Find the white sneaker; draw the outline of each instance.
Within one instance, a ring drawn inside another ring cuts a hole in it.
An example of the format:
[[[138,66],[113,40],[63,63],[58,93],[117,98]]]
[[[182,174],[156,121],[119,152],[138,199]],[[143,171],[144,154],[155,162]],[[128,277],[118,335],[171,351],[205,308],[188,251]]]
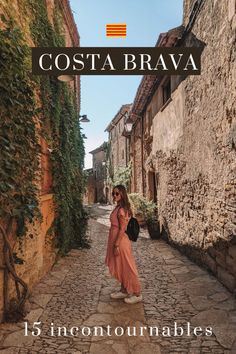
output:
[[[134,304],[142,301],[143,299],[143,297],[141,293],[139,296],[133,295],[129,297],[124,298],[124,301],[129,304]]]
[[[123,299],[127,297],[128,295],[128,293],[124,293],[120,291],[118,292],[109,294],[111,295],[109,296],[113,299]]]

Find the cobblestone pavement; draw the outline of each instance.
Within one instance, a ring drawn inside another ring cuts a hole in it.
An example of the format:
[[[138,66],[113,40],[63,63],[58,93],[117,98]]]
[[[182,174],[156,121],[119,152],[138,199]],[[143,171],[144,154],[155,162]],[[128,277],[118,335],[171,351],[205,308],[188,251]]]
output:
[[[236,353],[236,302],[232,295],[212,276],[161,240],[149,240],[144,230],[138,242],[132,245],[140,274],[143,290],[144,302],[133,305],[124,304],[123,300],[111,300],[109,295],[119,284],[110,277],[104,263],[108,232],[110,207],[96,205],[91,210],[91,217],[89,225],[89,231],[92,241],[92,248],[88,250],[72,250],[69,255],[58,261],[51,270],[34,289],[30,299],[31,310],[23,322],[15,324],[0,324],[0,353],[9,354],[63,353],[70,354],[88,353],[95,354],[156,354],[206,354],[229,354]],[[205,332],[206,327],[213,327],[213,334],[206,337]],[[65,328],[60,334],[58,330],[59,326]],[[28,336],[26,336],[26,322],[28,329]],[[175,323],[179,328],[174,332]],[[39,337],[37,327],[41,330]],[[34,335],[30,334],[34,330]]]

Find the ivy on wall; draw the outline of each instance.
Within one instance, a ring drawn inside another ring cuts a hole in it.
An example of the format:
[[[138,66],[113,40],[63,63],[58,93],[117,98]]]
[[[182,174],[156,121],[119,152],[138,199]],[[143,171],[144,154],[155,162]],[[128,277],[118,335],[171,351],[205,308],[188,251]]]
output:
[[[0,30],[0,140],[0,218],[5,220],[14,217],[17,222],[17,235],[22,237],[26,232],[26,221],[31,221],[38,210],[37,191],[35,184],[36,172],[39,166],[37,156],[39,149],[37,142],[34,118],[36,115],[36,108],[34,92],[35,85],[30,75],[30,71],[27,62],[30,52],[24,41],[21,31],[15,26],[12,20],[8,20],[3,16],[0,17],[5,26],[4,30]]]
[[[82,201],[85,185],[83,170],[84,164],[84,145],[78,118],[78,111],[75,94],[66,83],[59,82],[56,77],[48,76],[41,76],[39,84],[40,86],[40,97],[42,104],[42,116],[44,120],[42,133],[46,139],[52,151],[51,157],[53,178],[53,190],[56,208],[56,216],[53,227],[56,235],[55,242],[61,254],[64,254],[73,247],[89,247],[89,242],[86,235],[87,214],[83,208]],[[62,29],[61,15],[59,5],[55,3],[53,22],[53,27],[48,19],[45,1],[32,0],[28,0],[33,16],[31,27],[32,37],[36,46],[65,46],[65,41]]]
[[[17,258],[11,247],[9,238],[16,221],[16,234],[21,240],[27,231],[27,223],[40,218],[40,211],[38,205],[39,191],[37,187],[41,174],[39,162],[40,152],[39,138],[41,134],[50,146],[53,180],[52,190],[55,203],[55,219],[52,228],[55,234],[55,246],[63,256],[72,248],[85,247],[90,247],[86,234],[87,214],[83,209],[82,200],[85,183],[83,171],[84,157],[84,146],[78,119],[78,111],[75,94],[65,83],[61,83],[54,77],[45,76],[39,77],[32,77],[30,64],[31,52],[22,32],[11,17],[11,13],[8,7],[7,18],[1,15],[0,44],[0,134],[0,220],[0,232],[4,241],[4,315],[6,321],[15,321],[24,316],[24,304],[28,294],[28,286],[16,273],[14,264],[22,260]],[[30,24],[31,36],[36,46],[65,46],[63,33],[60,33],[62,15],[56,1],[54,13],[54,22],[53,26],[49,23],[45,0],[22,0],[19,4],[19,9],[28,19],[23,25]],[[9,273],[14,277],[17,296],[9,301],[8,284]],[[20,291],[19,285],[24,288]]]
[[[0,218],[4,225],[0,224],[0,233],[4,241],[3,247],[4,275],[4,284],[3,288],[4,302],[4,321],[14,321],[24,316],[24,304],[28,294],[28,287],[26,283],[16,275],[15,264],[22,262],[12,250],[9,240],[10,235],[16,221],[16,234],[22,241],[22,237],[26,234],[28,222],[32,222],[35,216],[40,216],[38,205],[37,190],[35,182],[37,178],[37,172],[39,168],[38,157],[39,148],[35,125],[35,119],[37,112],[35,98],[35,84],[30,76],[30,72],[27,58],[29,58],[30,52],[28,47],[25,43],[22,33],[15,25],[12,20],[1,16],[1,20],[3,28],[0,32],[0,144],[1,153],[0,154]],[[9,273],[13,277],[15,283],[17,298],[9,300],[8,285]],[[21,292],[19,285],[24,289]],[[22,247],[22,242],[20,242],[20,247]]]
[[[130,161],[127,166],[123,167],[118,167],[115,171],[112,179],[111,180],[112,185],[115,186],[120,184],[125,186],[127,190],[128,189],[129,189],[131,175],[132,173],[132,164]]]

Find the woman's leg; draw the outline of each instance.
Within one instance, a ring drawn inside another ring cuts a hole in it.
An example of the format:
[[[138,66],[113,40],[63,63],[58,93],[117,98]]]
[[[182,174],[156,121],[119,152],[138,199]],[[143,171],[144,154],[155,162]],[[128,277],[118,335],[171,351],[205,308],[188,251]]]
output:
[[[122,282],[121,284],[121,292],[127,293],[127,291],[124,286]]]

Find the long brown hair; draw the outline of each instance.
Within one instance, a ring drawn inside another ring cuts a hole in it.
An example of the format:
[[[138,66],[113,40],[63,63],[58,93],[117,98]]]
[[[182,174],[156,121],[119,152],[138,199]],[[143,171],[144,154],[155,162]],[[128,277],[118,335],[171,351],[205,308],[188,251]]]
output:
[[[131,207],[128,197],[127,192],[125,186],[121,185],[117,185],[113,187],[113,192],[114,190],[114,189],[118,189],[120,193],[121,198],[120,202],[120,206],[124,208],[129,214],[129,216],[133,216],[132,208]]]

